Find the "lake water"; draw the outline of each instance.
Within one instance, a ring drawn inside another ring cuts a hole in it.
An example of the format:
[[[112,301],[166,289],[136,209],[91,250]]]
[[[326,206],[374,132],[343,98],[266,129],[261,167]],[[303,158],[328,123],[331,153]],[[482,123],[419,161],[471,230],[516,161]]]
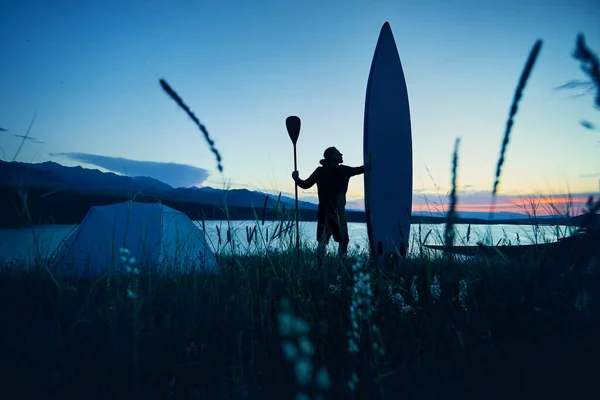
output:
[[[216,251],[242,253],[254,253],[268,249],[281,249],[290,246],[290,232],[295,233],[295,225],[290,223],[288,233],[277,237],[281,227],[278,222],[265,221],[264,225],[253,221],[233,221],[229,223],[231,241],[227,242],[228,221],[207,221],[205,226],[208,241]],[[63,239],[76,229],[78,225],[39,225],[22,229],[0,229],[0,260],[20,259],[26,262],[37,255],[45,258],[51,256]],[[556,240],[557,236],[565,235],[566,227],[559,227],[559,233],[556,227],[535,227],[527,225],[471,225],[470,237],[467,243],[468,225],[456,224],[458,244],[473,244],[485,238],[491,232],[494,244],[503,239],[513,244],[523,244]],[[416,224],[411,226],[410,237],[411,241],[410,252],[415,251],[419,236],[424,239],[427,235],[427,244],[439,244],[443,240],[444,224]],[[364,250],[368,248],[366,223],[349,223],[350,249]],[[300,222],[300,240],[307,246],[316,247],[316,222]],[[248,243],[248,230],[256,227],[256,232]],[[331,240],[328,249],[333,250],[337,249],[337,244]],[[195,223],[201,227],[200,222]]]

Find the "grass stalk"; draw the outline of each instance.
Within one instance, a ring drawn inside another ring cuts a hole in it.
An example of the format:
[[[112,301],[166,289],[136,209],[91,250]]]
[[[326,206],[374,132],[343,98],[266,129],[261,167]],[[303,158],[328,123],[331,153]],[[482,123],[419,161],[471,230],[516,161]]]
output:
[[[499,157],[496,169],[492,193],[493,197],[490,212],[490,217],[494,209],[495,203],[495,198],[500,182],[501,170],[505,160],[505,155],[514,121],[514,117],[516,116],[518,109],[518,105],[522,97],[527,82],[532,71],[542,46],[542,40],[537,40],[531,50],[521,75],[515,92],[507,121]]]

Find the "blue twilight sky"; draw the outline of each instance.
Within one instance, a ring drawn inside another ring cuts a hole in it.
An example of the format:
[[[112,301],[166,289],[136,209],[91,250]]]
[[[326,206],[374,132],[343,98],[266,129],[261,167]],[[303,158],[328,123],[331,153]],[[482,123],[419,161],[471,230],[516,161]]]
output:
[[[296,114],[303,119],[298,148],[298,169],[304,178],[316,167],[325,147],[336,145],[344,155],[346,165],[362,165],[362,136],[365,89],[372,56],[382,23],[390,21],[407,79],[412,114],[415,193],[444,198],[449,187],[451,158],[455,139],[460,136],[459,201],[488,202],[508,110],[522,69],[535,40],[545,41],[520,106],[506,156],[500,192],[511,197],[534,193],[597,192],[600,178],[600,129],[585,129],[581,120],[600,126],[600,110],[594,109],[592,96],[575,96],[580,92],[553,90],[571,79],[586,79],[572,55],[577,34],[584,33],[588,47],[600,54],[600,3],[594,0],[528,1],[324,1],[56,1],[0,0],[0,158],[11,160],[34,115],[35,122],[17,160],[28,162],[55,161],[65,165],[80,165],[134,175],[150,175],[174,186],[230,186],[293,193],[293,150],[285,128],[285,117]],[[223,158],[224,175],[218,173],[216,161],[198,128],[159,87],[161,77],[173,87],[206,126]],[[361,203],[363,178],[353,178],[349,189],[348,202]],[[317,193],[315,188],[300,194],[309,199]]]

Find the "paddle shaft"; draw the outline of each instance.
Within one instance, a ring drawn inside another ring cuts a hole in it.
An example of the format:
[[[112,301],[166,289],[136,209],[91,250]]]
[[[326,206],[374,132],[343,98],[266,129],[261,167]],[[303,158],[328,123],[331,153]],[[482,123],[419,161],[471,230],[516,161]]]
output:
[[[295,202],[296,224],[296,240],[297,254],[298,260],[300,256],[299,239],[299,220],[298,197],[298,185],[299,184],[295,183]],[[293,143],[294,157],[294,171],[297,171],[297,156],[296,145],[297,144]]]

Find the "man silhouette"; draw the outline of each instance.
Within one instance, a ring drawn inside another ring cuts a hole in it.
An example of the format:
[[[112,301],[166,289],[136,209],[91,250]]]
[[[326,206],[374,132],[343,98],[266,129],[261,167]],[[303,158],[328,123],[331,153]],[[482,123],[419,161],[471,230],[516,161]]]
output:
[[[357,175],[364,173],[364,166],[354,167],[343,165],[343,155],[334,147],[328,147],[324,153],[324,159],[320,160],[321,166],[316,168],[307,180],[300,179],[298,171],[292,172],[292,177],[298,186],[303,189],[308,189],[317,184],[319,200],[317,234],[318,247],[317,252],[319,265],[322,265],[325,249],[331,237],[338,243],[338,255],[343,258],[347,252],[349,238],[345,213],[346,195],[350,178]]]

